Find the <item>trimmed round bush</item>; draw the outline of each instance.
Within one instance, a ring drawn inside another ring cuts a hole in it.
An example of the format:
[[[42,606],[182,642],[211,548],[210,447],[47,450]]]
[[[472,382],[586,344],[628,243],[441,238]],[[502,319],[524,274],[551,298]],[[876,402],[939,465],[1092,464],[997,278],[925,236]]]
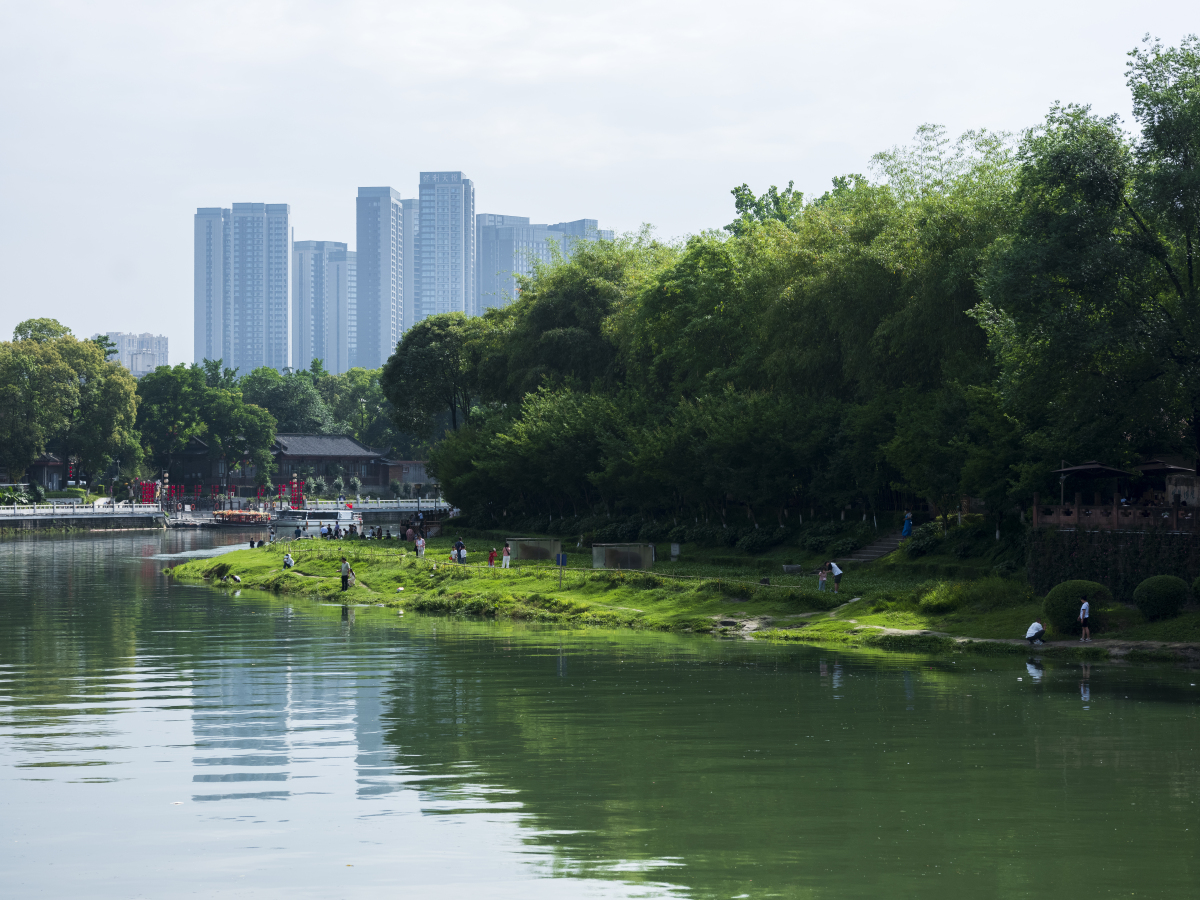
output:
[[[1044,624],[1049,625],[1057,634],[1080,634],[1081,628],[1078,619],[1082,597],[1086,595],[1089,601],[1093,632],[1100,630],[1099,613],[1103,607],[1113,602],[1113,597],[1110,590],[1101,583],[1083,580],[1071,580],[1059,584],[1048,593],[1043,603]]]
[[[1134,603],[1147,619],[1151,621],[1173,617],[1179,614],[1180,609],[1188,597],[1188,586],[1182,579],[1175,576],[1162,575],[1148,578],[1139,584],[1133,594]]]

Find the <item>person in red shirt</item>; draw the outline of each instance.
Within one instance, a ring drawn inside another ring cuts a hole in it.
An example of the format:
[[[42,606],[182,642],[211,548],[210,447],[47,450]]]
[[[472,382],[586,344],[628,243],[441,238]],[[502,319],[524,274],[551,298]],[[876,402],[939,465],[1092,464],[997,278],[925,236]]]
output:
[[[497,550],[494,548],[492,548],[488,558],[488,567],[495,568],[495,561],[497,554]]]

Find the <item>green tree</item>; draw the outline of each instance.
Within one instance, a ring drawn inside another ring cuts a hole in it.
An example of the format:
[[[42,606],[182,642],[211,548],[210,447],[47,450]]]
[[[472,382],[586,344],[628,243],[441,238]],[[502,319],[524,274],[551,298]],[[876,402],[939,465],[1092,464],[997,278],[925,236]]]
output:
[[[485,340],[491,325],[487,319],[469,318],[460,312],[428,317],[408,330],[383,369],[381,379],[383,393],[394,409],[395,422],[399,431],[432,437],[439,413],[448,412],[452,431],[458,429],[460,420],[469,422],[473,401],[478,395],[478,372],[476,350]]]
[[[18,324],[14,330],[14,341],[31,341],[42,343],[73,335],[71,330],[54,319],[50,318],[34,318],[25,320]]]
[[[194,365],[177,364],[173,367],[160,367],[142,377],[137,384],[138,397],[137,428],[141,436],[147,459],[159,470],[169,467],[171,456],[183,450],[193,437],[202,438],[208,433],[205,417],[208,393],[215,389],[209,387],[205,379],[205,369]]]
[[[53,341],[64,361],[72,369],[78,387],[73,404],[61,429],[55,437],[64,457],[77,459],[79,470],[90,480],[103,471],[121,451],[138,446],[138,437],[135,431],[137,398],[137,384],[130,372],[118,363],[106,360],[104,348],[92,340],[76,341],[68,336]]]
[[[55,342],[26,339],[11,343],[0,343],[0,464],[7,468],[10,479],[20,478],[30,464],[45,450],[51,438],[66,427],[71,411],[77,407],[80,387],[73,370],[62,357]]]
[[[787,188],[781,191],[773,184],[764,195],[756,197],[746,183],[732,189],[731,193],[735,199],[735,207],[739,217],[733,222],[725,226],[725,230],[740,236],[749,231],[754,224],[775,220],[787,225],[803,210],[803,193],[794,190],[794,181],[789,181]]]
[[[239,381],[240,392],[245,401],[268,411],[276,419],[278,431],[285,433],[330,433],[335,427],[328,407],[313,383],[313,373],[303,372],[284,375],[270,367],[259,367]]]

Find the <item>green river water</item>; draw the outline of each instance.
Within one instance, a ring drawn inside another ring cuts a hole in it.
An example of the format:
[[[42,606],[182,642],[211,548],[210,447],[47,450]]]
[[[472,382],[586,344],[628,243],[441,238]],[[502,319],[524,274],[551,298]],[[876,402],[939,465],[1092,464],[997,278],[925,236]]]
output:
[[[1197,896],[1200,851],[1200,673],[1180,667],[879,655],[688,636],[431,618],[360,606],[347,619],[340,608],[301,599],[172,584],[159,571],[171,562],[245,534],[144,533],[0,542],[0,895],[5,898],[320,897],[1068,898]]]

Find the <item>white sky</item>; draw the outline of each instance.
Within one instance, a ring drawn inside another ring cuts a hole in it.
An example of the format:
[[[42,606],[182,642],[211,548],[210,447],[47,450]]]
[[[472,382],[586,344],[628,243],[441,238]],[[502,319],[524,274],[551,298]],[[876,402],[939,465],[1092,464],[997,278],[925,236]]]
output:
[[[246,202],[290,202],[296,238],[354,242],[354,198],[359,185],[390,185],[413,197],[419,170],[461,170],[476,183],[477,211],[529,216],[542,222],[591,217],[621,232],[651,222],[665,238],[721,226],[734,217],[729,189],[745,181],[757,192],[792,180],[811,197],[824,191],[833,175],[867,171],[871,154],[909,140],[919,123],[944,123],[953,135],[974,127],[1013,131],[1037,123],[1054,101],[1091,103],[1097,112],[1129,115],[1124,56],[1148,31],[1170,45],[1200,28],[1194,2],[1007,2],[675,2],[428,2],[349,0],[344,2],[0,0],[0,340],[22,319],[35,315],[57,317],[81,336],[108,330],[167,333],[173,362],[190,361],[192,344],[192,218],[196,207]]]

